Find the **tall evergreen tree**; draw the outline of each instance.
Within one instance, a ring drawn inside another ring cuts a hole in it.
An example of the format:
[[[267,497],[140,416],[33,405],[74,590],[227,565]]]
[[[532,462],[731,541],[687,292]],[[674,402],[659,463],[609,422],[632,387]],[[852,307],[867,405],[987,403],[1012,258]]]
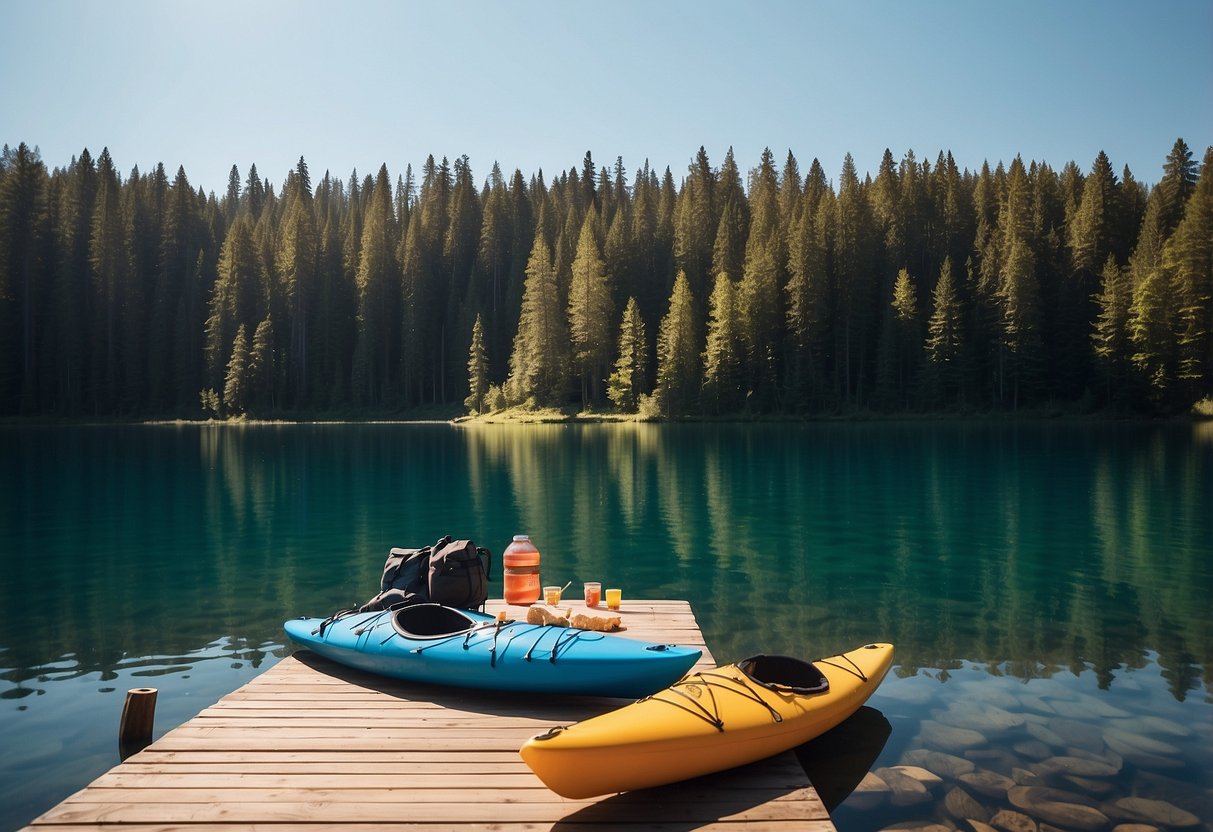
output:
[[[43,324],[44,281],[42,277],[44,266],[43,252],[49,235],[46,198],[47,173],[38,152],[23,142],[5,157],[5,173],[0,182],[0,414],[31,413],[37,408],[39,332]]]
[[[539,406],[557,406],[563,404],[567,382],[567,332],[557,284],[556,273],[548,246],[541,232],[537,231],[527,267],[519,323],[510,364],[510,376],[507,382],[507,399],[513,404],[532,403]]]
[[[353,373],[353,389],[357,401],[374,406],[385,404],[393,394],[392,379],[396,368],[395,359],[398,337],[395,325],[399,283],[395,250],[395,224],[391,186],[386,167],[382,165],[372,190],[372,200],[365,218],[360,251],[357,279],[358,313],[358,335]]]
[[[700,355],[693,296],[685,273],[680,271],[674,282],[667,313],[662,320],[658,340],[657,384],[654,393],[658,407],[667,418],[689,413],[694,404],[700,385],[699,361]]]
[[[473,328],[467,366],[469,394],[463,402],[470,413],[477,414],[485,411],[485,399],[489,386],[488,363],[481,316],[477,315]]]
[[[910,402],[911,391],[915,389],[921,339],[916,288],[908,271],[904,268],[899,271],[893,288],[892,305],[892,315],[894,363],[896,374],[896,389],[901,403],[908,409]]]
[[[787,389],[789,400],[795,409],[804,409],[820,395],[824,382],[824,352],[828,337],[826,328],[829,317],[829,291],[827,221],[832,212],[832,205],[824,195],[816,194],[811,198],[807,196],[788,243],[787,321],[788,342],[787,357]]]
[[[646,329],[635,298],[629,297],[621,322],[618,346],[618,355],[614,371],[609,379],[608,396],[619,409],[625,412],[636,412],[639,398],[645,392],[646,367],[648,356]]]
[[[1091,337],[1095,358],[1103,371],[1105,380],[1105,400],[1111,402],[1124,381],[1129,354],[1128,320],[1133,291],[1126,272],[1118,265],[1113,255],[1109,254],[1104,266],[1101,278],[1102,288],[1096,300],[1099,312]]]
[[[249,346],[244,326],[240,325],[237,329],[234,338],[231,355],[227,365],[223,390],[223,403],[225,411],[229,414],[238,415],[244,412],[248,404],[249,380]]]
[[[601,383],[606,375],[606,368],[612,347],[611,338],[614,314],[612,290],[599,249],[595,231],[597,220],[596,212],[590,211],[586,215],[580,232],[576,256],[572,265],[572,281],[570,285],[568,303],[569,332],[574,368],[580,376],[582,402],[587,405],[599,403]]]
[[[1191,401],[1213,395],[1213,145],[1205,153],[1201,175],[1185,206],[1183,217],[1163,249],[1163,265],[1171,277],[1171,284],[1175,293],[1174,328],[1178,357],[1177,378],[1183,384],[1185,397]]]
[[[92,274],[90,343],[91,365],[89,373],[92,410],[96,414],[111,414],[115,412],[117,394],[120,388],[119,331],[123,281],[128,269],[119,178],[107,148],[102,151],[98,161],[98,191],[91,222],[88,258]]]
[[[951,258],[944,261],[933,295],[933,310],[928,326],[926,349],[931,377],[931,388],[936,405],[963,397],[963,372],[962,365],[964,358],[963,312],[959,295],[955,286]]]
[[[737,291],[729,275],[721,271],[717,276],[709,304],[706,344],[703,355],[704,378],[701,399],[704,409],[715,414],[735,412],[740,409],[742,384],[741,372],[744,347],[740,332],[741,327],[736,298]]]

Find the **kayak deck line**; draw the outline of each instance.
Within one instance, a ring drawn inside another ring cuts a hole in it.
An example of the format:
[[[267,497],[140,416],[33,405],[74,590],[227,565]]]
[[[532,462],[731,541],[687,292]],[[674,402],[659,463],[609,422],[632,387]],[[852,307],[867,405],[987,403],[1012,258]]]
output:
[[[114,829],[117,823],[133,830],[244,829],[282,823],[293,829],[494,829],[517,832],[527,829],[604,829],[621,827],[731,830],[766,829],[835,832],[827,812],[792,751],[718,774],[657,788],[587,799],[565,799],[546,788],[517,753],[524,741],[558,725],[568,725],[620,707],[631,700],[500,692],[433,686],[376,676],[339,665],[306,650],[285,658],[34,820],[28,829],[40,832]],[[622,637],[701,649],[703,653],[692,674],[716,669],[689,602],[682,600],[637,600],[624,603]],[[526,607],[509,606],[499,599],[488,601],[487,612],[525,620]],[[575,603],[560,604],[592,615],[602,613]],[[546,646],[535,659],[548,660]]]

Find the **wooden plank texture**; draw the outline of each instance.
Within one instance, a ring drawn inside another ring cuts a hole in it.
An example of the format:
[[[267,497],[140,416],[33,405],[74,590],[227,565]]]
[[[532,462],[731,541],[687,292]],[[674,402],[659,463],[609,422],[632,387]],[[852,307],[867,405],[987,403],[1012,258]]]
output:
[[[516,751],[527,738],[557,724],[567,724],[621,706],[622,700],[483,692],[406,683],[353,671],[304,651],[288,657],[36,819],[27,829],[37,832],[68,832],[120,828],[134,832],[286,829],[368,832],[460,829],[597,831],[620,827],[659,830],[747,830],[834,832],[827,812],[791,752],[749,766],[674,785],[581,801],[561,798],[546,788],[524,764]],[[626,602],[620,613],[628,637],[700,647],[705,653],[697,669],[714,665],[688,602],[675,600]],[[525,608],[509,607],[499,600],[490,602],[487,610],[525,618]]]

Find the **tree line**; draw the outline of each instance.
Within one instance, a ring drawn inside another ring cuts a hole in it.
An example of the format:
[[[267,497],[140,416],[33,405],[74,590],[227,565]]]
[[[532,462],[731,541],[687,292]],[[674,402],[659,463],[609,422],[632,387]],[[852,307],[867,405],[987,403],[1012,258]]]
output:
[[[183,168],[120,175],[107,149],[52,170],[25,143],[0,155],[0,415],[114,417],[404,413],[422,407],[578,406],[661,417],[1017,409],[1042,406],[1175,413],[1213,394],[1213,146],[1199,164],[1181,138],[1163,161],[1161,179],[1150,188],[1100,152],[1089,170],[1020,159],[970,172],[942,151],[933,163],[885,151],[876,175],[860,178],[849,153],[836,183],[814,158],[805,174],[790,151],[781,167],[768,149],[744,178],[731,149],[716,168],[701,147],[680,181],[645,164],[629,177],[622,160],[598,168],[591,157],[546,181],[543,172],[505,177],[497,164],[478,186],[467,158],[427,160],[419,172],[313,179],[302,157],[278,190],[251,165],[244,177],[234,164],[222,197],[192,186]]]

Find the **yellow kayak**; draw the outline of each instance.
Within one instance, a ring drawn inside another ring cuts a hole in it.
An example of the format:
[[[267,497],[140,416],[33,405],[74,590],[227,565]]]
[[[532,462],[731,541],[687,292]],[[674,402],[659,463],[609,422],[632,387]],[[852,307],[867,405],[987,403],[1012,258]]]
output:
[[[841,723],[861,706],[878,687],[892,664],[893,645],[881,643],[809,662],[782,656],[756,656],[717,669],[693,673],[666,689],[617,710],[565,727],[557,727],[526,742],[519,751],[525,762],[550,789],[564,797],[578,799],[675,782],[756,761],[800,745]]]

